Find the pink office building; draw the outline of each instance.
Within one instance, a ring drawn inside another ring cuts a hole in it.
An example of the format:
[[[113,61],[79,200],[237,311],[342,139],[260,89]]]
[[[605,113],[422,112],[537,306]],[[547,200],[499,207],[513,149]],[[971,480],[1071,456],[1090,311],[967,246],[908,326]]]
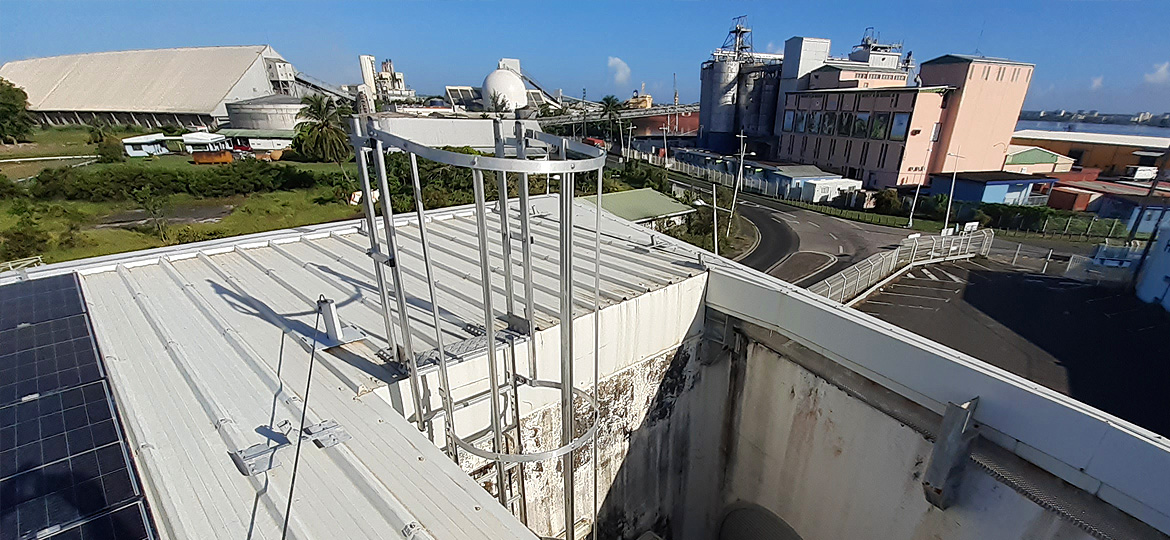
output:
[[[921,86],[906,87],[880,73],[867,73],[863,80],[853,73],[824,71],[810,89],[785,94],[777,156],[778,160],[810,164],[863,181],[867,187],[882,188],[925,183],[930,174],[957,171],[1002,171],[1014,128],[1035,66],[1003,59],[961,55],[947,55],[922,63],[920,73]]]

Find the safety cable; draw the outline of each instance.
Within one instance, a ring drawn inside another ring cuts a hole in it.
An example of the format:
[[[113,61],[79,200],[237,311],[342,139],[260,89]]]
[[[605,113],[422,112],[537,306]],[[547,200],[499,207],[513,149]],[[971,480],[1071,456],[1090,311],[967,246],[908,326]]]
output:
[[[302,403],[302,410],[299,427],[297,433],[297,438],[287,504],[283,522],[281,539],[283,540],[287,537],[288,527],[299,463],[299,460],[308,405],[309,394],[318,342],[319,328],[322,312],[322,304],[326,299],[322,294],[318,300],[308,372]]]

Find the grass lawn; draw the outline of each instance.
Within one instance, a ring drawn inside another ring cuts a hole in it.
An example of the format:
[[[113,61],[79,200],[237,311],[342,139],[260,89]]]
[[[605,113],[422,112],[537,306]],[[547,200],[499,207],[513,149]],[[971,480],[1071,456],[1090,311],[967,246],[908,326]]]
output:
[[[338,202],[320,203],[316,201],[327,193],[317,188],[221,198],[198,199],[187,195],[178,195],[171,198],[164,213],[168,217],[181,218],[188,214],[198,214],[199,208],[211,206],[220,207],[231,212],[216,223],[198,223],[180,222],[171,224],[168,229],[168,242],[151,233],[149,226],[137,227],[100,226],[112,216],[122,217],[137,209],[133,203],[113,202],[50,201],[36,203],[40,227],[50,235],[50,247],[41,255],[47,263],[125,252],[179,243],[246,234],[348,219],[360,216],[361,208]],[[10,213],[13,201],[0,201],[0,231],[13,226],[18,219]],[[68,241],[70,224],[78,224],[72,243]]]
[[[211,168],[219,166],[212,164],[196,165],[189,155],[170,154],[160,156],[127,158],[124,164],[132,164],[147,167],[171,170],[183,170],[191,168]],[[314,172],[337,172],[342,169],[335,163],[308,163],[288,161],[275,162],[275,164],[291,166],[302,170]],[[343,165],[347,174],[352,178],[356,177],[357,167],[355,163],[350,162]],[[120,164],[94,164],[89,166],[100,169],[104,167],[115,166]]]
[[[93,155],[96,150],[94,145],[88,143],[89,135],[87,130],[83,127],[76,128],[56,128],[36,129],[32,135],[33,142],[10,145],[0,144],[0,159],[53,156],[64,155]]]
[[[62,167],[74,165],[92,160],[92,158],[76,158],[72,159],[8,163],[0,163],[0,173],[13,180],[26,178],[34,176],[44,169],[54,167]]]

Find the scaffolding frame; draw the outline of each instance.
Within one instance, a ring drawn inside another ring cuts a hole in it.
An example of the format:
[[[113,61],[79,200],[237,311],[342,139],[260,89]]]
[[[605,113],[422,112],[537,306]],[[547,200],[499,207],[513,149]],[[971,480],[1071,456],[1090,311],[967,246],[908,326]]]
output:
[[[443,416],[445,451],[458,464],[460,450],[487,461],[495,471],[495,497],[528,524],[523,463],[561,459],[566,540],[574,540],[575,526],[573,452],[595,440],[599,424],[599,351],[601,195],[606,152],[600,148],[526,128],[516,120],[511,139],[505,136],[500,119],[493,120],[494,156],[470,155],[429,147],[380,129],[375,119],[367,117],[365,125],[357,116],[350,118],[350,137],[359,169],[370,248],[368,253],[373,263],[389,344],[379,355],[397,362],[409,371],[415,425],[434,440],[433,419]],[[472,170],[477,238],[483,297],[483,329],[487,344],[488,390],[457,401],[452,398],[435,284],[418,161],[419,157],[446,165]],[[413,197],[428,285],[428,298],[437,342],[440,410],[430,410],[430,400],[422,400],[423,382],[411,337],[408,310],[399,259],[385,161],[387,147],[408,153]],[[537,372],[535,317],[529,179],[530,174],[544,175],[548,182],[559,177],[559,318],[560,336],[559,379],[541,378]],[[594,336],[592,392],[574,386],[573,303],[573,212],[577,174],[587,178],[595,171],[597,183],[597,206],[593,243],[593,294]],[[561,436],[559,447],[544,451],[525,451],[521,442],[520,392],[527,388],[548,388],[560,390]],[[508,329],[498,338],[494,303],[484,173],[496,174],[497,206],[501,238],[505,304],[502,311]],[[491,424],[469,435],[460,435],[454,421],[454,410],[488,398]],[[517,238],[521,243],[521,278],[523,282],[523,318],[516,313],[512,246]],[[516,174],[519,209],[519,237],[513,234],[509,213],[508,173]],[[575,438],[574,398],[588,404],[591,423]],[[384,247],[378,240],[376,213],[370,175],[370,160],[380,193]],[[519,374],[516,361],[517,336],[527,337],[529,376]],[[598,509],[597,447],[593,445],[593,504],[590,526],[595,527]],[[535,144],[548,147],[548,160],[528,160],[529,149]],[[397,333],[388,299],[394,298],[398,324]],[[490,435],[490,450],[475,445]],[[389,291],[384,266],[389,266]]]

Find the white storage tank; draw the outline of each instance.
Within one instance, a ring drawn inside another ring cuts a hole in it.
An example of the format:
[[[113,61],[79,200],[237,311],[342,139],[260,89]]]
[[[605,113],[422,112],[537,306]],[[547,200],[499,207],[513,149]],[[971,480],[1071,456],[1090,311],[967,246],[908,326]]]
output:
[[[300,98],[278,94],[229,103],[226,106],[231,129],[278,130],[294,130],[298,121],[297,115],[303,107]]]

